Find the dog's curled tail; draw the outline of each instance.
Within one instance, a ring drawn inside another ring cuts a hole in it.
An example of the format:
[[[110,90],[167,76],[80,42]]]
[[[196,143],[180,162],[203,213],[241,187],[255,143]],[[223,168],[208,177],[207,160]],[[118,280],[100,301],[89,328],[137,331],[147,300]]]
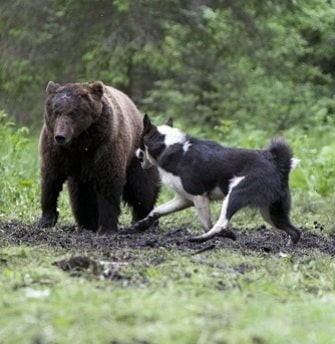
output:
[[[299,159],[293,158],[293,154],[291,149],[287,142],[282,138],[278,137],[272,140],[269,144],[267,148],[267,149],[271,154],[273,158],[284,175],[288,175],[298,164],[299,163]]]

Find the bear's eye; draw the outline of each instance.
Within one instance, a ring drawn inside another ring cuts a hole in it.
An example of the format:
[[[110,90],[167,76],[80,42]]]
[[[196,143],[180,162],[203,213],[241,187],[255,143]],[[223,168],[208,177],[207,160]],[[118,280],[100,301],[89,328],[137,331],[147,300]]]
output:
[[[78,111],[72,111],[67,114],[71,117],[76,117],[80,114],[79,113]]]
[[[56,111],[57,112],[53,111],[54,110],[50,107],[48,107],[46,112],[48,117],[53,117],[58,116],[58,112]]]
[[[89,100],[89,97],[87,93],[83,93],[81,94],[80,95],[80,96],[82,99]]]

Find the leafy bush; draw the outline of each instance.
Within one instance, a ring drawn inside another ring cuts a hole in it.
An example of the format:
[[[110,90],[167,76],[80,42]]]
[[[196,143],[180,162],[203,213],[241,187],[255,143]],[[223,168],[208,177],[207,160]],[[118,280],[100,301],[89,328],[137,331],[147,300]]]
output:
[[[1,143],[0,154],[0,201],[1,217],[6,220],[11,219],[20,219],[26,221],[30,221],[33,217],[39,201],[39,186],[38,165],[37,142],[36,138],[29,137],[29,131],[27,127],[22,127],[18,128],[15,123],[8,119],[6,114],[0,110],[0,139]]]

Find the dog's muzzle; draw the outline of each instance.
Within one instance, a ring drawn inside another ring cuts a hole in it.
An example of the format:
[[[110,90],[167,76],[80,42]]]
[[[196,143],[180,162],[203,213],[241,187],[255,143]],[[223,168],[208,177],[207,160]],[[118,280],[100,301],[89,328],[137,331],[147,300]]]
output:
[[[135,153],[135,155],[137,158],[138,159],[139,159],[141,163],[143,162],[145,157],[145,153],[144,150],[143,150],[140,148],[138,148]]]
[[[148,158],[145,151],[143,149],[139,148],[135,151],[135,155],[140,162],[143,169],[147,169],[153,166],[153,165]]]

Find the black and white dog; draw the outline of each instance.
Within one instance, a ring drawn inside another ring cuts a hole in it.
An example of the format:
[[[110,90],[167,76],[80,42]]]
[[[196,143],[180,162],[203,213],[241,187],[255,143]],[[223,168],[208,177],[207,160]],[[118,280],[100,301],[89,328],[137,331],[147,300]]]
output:
[[[223,147],[217,143],[192,137],[177,129],[172,127],[172,119],[166,125],[154,126],[145,114],[142,141],[142,147],[137,150],[136,155],[141,161],[143,169],[154,165],[158,166],[163,184],[171,188],[175,194],[174,199],[152,210],[148,216],[133,225],[133,230],[144,230],[151,226],[159,217],[181,210],[194,205],[205,230],[204,234],[189,238],[194,241],[205,241],[219,234],[229,236],[228,222],[237,211],[246,206],[258,207],[265,221],[289,234],[291,243],[296,244],[300,238],[300,231],[291,223],[289,215],[290,209],[290,193],[288,183],[290,172],[299,161],[292,157],[291,149],[283,139],[279,138],[273,139],[265,150],[253,150],[229,148]],[[223,199],[221,214],[214,226],[212,225],[209,201]]]

